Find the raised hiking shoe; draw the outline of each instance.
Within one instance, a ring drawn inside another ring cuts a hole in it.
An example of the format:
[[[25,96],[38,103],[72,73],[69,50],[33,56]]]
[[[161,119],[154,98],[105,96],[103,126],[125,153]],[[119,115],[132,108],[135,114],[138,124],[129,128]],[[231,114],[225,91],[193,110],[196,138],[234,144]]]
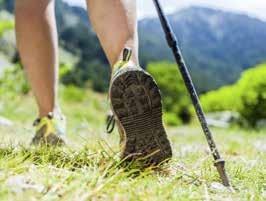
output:
[[[66,130],[66,122],[64,117],[62,116],[52,114],[54,113],[50,113],[45,117],[36,119],[34,123],[34,125],[36,128],[36,133],[31,143],[33,145],[42,145],[61,146],[65,144],[66,142],[65,136]]]
[[[160,91],[152,76],[150,75],[141,68],[130,63],[130,59],[132,52],[130,49],[124,49],[123,56],[123,60],[117,63],[114,68],[110,85],[109,94],[113,113],[119,128],[119,132],[121,137],[122,159],[129,161],[135,160],[142,161],[149,165],[154,164],[158,164],[172,157],[172,152],[169,140],[168,140],[162,120],[162,107]]]

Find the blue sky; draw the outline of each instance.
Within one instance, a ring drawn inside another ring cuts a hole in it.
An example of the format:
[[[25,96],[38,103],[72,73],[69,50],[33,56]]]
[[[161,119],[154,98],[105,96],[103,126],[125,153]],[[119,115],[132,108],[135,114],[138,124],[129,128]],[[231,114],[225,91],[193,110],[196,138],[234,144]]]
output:
[[[266,21],[266,1],[264,0],[161,0],[161,2],[166,12],[170,13],[176,10],[186,7],[194,5],[209,7],[215,8],[232,11],[234,12],[248,14],[248,15],[262,19]],[[140,18],[142,18],[148,16],[154,16],[156,15],[155,11],[153,7],[152,0],[137,0],[138,2],[138,13]],[[85,6],[85,0],[63,0],[73,5],[76,5]]]

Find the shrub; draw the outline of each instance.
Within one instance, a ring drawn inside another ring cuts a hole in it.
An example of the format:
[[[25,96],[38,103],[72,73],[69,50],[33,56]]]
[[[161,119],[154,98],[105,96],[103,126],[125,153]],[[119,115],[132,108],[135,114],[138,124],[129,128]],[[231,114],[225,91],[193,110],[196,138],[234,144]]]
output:
[[[255,127],[258,121],[262,119],[266,119],[266,64],[262,64],[260,65],[243,72],[238,82],[231,86],[227,86],[215,91],[212,91],[202,96],[201,97],[202,104],[206,112],[210,112],[228,110],[239,112],[245,119],[251,127]]]
[[[62,62],[61,64],[60,62],[59,75],[61,81],[62,79],[62,78],[68,74],[73,68],[74,67],[70,65]]]
[[[215,91],[211,91],[206,94],[202,95],[200,99],[204,110],[206,112],[212,112],[228,110],[233,111],[237,111],[238,105],[240,102],[239,90],[236,86],[232,85],[233,86],[225,86]]]
[[[85,89],[82,89],[72,85],[68,85],[68,86],[63,87],[62,94],[62,96],[65,101],[72,102],[79,102],[83,101],[86,97],[84,90]]]
[[[4,32],[5,31],[10,30],[14,28],[14,22],[13,21],[3,20],[5,21],[0,21],[0,38]]]
[[[266,119],[266,64],[262,65],[259,65],[258,67],[250,69],[246,71],[242,74],[241,78],[237,84],[238,88],[240,91],[241,104],[239,106],[238,110],[241,115],[248,121],[250,125],[254,127],[258,121],[262,119]]]
[[[189,108],[190,104],[190,100],[187,93],[185,86],[179,73],[175,64],[173,64],[166,62],[160,62],[156,63],[150,63],[147,68],[148,72],[152,74],[157,82],[160,88],[162,93],[162,97],[165,111],[168,113],[171,113],[171,117],[168,118],[174,119],[172,114],[175,114],[178,119],[180,119],[182,123],[189,123],[189,122],[191,118],[191,114]]]
[[[172,113],[165,113],[164,116],[164,121],[167,125],[172,126],[178,126],[182,124],[182,121],[181,123],[180,118],[178,118],[176,114]]]
[[[80,62],[76,65],[79,66],[83,66],[83,68],[78,67],[74,68],[66,73],[62,76],[62,80],[63,84],[68,85],[74,85],[80,87],[85,87],[90,83],[93,90],[97,91],[98,92],[104,92],[108,91],[109,81],[109,68],[95,60],[93,61],[84,62]]]
[[[29,93],[30,89],[25,77],[24,71],[22,70],[20,65],[14,65],[13,67],[7,68],[4,72],[4,73],[0,78],[0,96],[15,95],[15,96],[18,94],[25,94]]]

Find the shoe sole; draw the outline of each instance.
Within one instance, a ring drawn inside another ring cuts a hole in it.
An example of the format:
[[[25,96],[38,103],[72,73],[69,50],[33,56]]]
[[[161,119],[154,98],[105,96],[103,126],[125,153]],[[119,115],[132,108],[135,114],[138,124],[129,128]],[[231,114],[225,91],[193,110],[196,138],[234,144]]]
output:
[[[160,90],[152,77],[144,71],[137,68],[127,68],[126,70],[122,69],[120,73],[114,77],[111,84],[110,93],[111,106],[116,117],[125,132],[125,144],[122,153],[122,158],[128,161],[137,160],[143,161],[149,165],[154,164],[158,164],[172,157],[172,149],[165,130],[162,119],[162,106]]]

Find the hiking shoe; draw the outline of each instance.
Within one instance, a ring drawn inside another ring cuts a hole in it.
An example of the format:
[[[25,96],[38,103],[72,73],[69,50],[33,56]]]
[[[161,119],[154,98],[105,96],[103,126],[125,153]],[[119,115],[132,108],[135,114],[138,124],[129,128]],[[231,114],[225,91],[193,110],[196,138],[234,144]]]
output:
[[[137,160],[149,165],[153,164],[156,165],[172,157],[172,152],[170,143],[167,137],[165,129],[162,120],[162,105],[160,92],[158,87],[151,75],[150,75],[141,68],[130,63],[130,59],[132,52],[130,49],[124,49],[123,56],[123,60],[118,62],[114,67],[109,91],[109,95],[111,103],[111,107],[118,126],[121,139],[122,159],[128,161]]]
[[[31,143],[33,145],[43,145],[60,146],[65,145],[66,141],[65,139],[66,127],[66,122],[64,117],[57,115],[52,114],[54,113],[50,113],[45,117],[36,119],[34,123],[34,125],[36,128],[36,133]]]

